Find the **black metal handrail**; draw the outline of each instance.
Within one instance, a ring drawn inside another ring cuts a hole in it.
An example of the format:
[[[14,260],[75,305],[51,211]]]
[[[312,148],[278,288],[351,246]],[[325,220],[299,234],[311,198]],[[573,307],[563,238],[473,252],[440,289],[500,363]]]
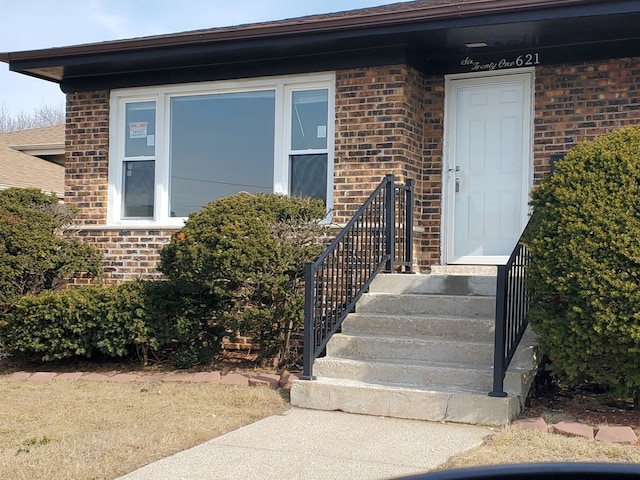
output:
[[[504,380],[507,370],[525,332],[528,325],[528,314],[530,303],[530,297],[526,284],[526,274],[530,259],[530,253],[523,241],[529,222],[508,260],[506,264],[498,266],[496,301],[495,336],[493,375],[493,389],[488,396],[497,397],[506,397],[507,395],[504,389]]]
[[[305,310],[303,372],[301,379],[310,381],[313,377],[313,362],[321,354],[332,335],[337,332],[346,316],[354,309],[356,303],[382,268],[389,272],[398,271],[410,273],[412,268],[413,197],[414,181],[409,179],[404,185],[395,183],[395,175],[387,175],[378,187],[317,260],[305,263]]]

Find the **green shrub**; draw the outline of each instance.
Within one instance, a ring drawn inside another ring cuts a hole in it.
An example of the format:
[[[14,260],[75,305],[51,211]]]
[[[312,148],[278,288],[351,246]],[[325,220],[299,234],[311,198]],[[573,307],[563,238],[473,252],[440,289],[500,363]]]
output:
[[[222,335],[237,331],[254,336],[264,358],[279,356],[283,363],[290,361],[290,341],[292,333],[299,329],[303,316],[303,262],[318,255],[321,249],[317,240],[325,230],[317,221],[326,214],[322,202],[272,195],[238,195],[213,202],[199,213],[192,215],[183,229],[175,234],[162,253],[161,269],[171,280],[164,282],[129,282],[107,287],[88,287],[75,290],[48,292],[55,277],[92,263],[99,264],[99,258],[89,249],[85,259],[77,258],[83,247],[54,234],[66,224],[46,210],[56,208],[70,219],[71,215],[47,197],[35,192],[14,192],[28,208],[14,210],[4,214],[7,227],[27,228],[25,219],[38,219],[44,225],[39,245],[43,245],[46,239],[65,260],[48,269],[36,262],[29,263],[32,269],[41,269],[40,282],[32,280],[29,287],[2,297],[4,302],[13,306],[0,317],[0,347],[8,353],[47,361],[78,356],[95,356],[122,357],[136,352],[145,364],[152,356],[160,360],[169,357],[179,368],[207,362],[219,351]],[[14,264],[26,265],[34,255],[25,230],[19,230],[21,263],[16,260]],[[6,256],[16,242],[4,242]],[[4,285],[13,284],[8,272]],[[47,260],[46,254],[35,257]]]
[[[525,240],[533,255],[528,281],[533,300],[530,321],[543,347],[552,360],[551,371],[562,380],[571,385],[587,382],[608,386],[612,392],[632,396],[637,404],[640,393],[640,263],[640,128],[625,128],[577,146],[558,165],[555,173],[543,181],[541,186],[533,194],[534,215]]]
[[[38,190],[11,188],[0,192],[0,313],[7,311],[23,295],[52,289],[65,278],[77,272],[98,276],[101,271],[101,257],[94,248],[64,235],[74,216],[72,210],[60,204],[56,197],[46,195]]]
[[[147,349],[157,347],[157,342],[147,321],[142,281],[107,287],[94,286],[77,289],[24,295],[17,302],[12,310],[4,316],[0,324],[3,347],[6,352],[14,355],[48,361],[79,356],[92,357],[98,352],[109,357],[121,357],[130,353],[136,346]]]
[[[213,201],[201,211],[191,215],[183,228],[172,236],[171,242],[162,250],[160,270],[173,281],[189,285],[193,294],[211,306],[216,324],[229,331],[252,335],[260,347],[260,354],[263,359],[278,357],[283,366],[292,360],[290,340],[292,333],[298,331],[303,321],[303,266],[305,261],[315,258],[322,251],[318,241],[325,231],[319,220],[325,217],[326,211],[321,201],[270,194],[240,194]]]
[[[145,365],[151,355],[162,361],[166,355],[179,367],[191,366],[196,363],[209,361],[219,351],[222,335],[219,329],[207,320],[204,312],[208,309],[176,285],[169,282],[154,282],[134,281],[106,287],[94,286],[77,289],[25,295],[18,300],[14,308],[0,318],[0,346],[7,354],[46,361],[77,357],[92,357],[98,354],[114,358],[127,356],[136,353]]]
[[[220,352],[222,339],[224,335],[224,327],[212,321],[211,311],[215,310],[215,306],[208,297],[200,295],[184,282],[159,281],[157,282],[144,282],[144,296],[146,304],[147,319],[148,325],[152,326],[157,347],[152,353],[160,360],[167,358],[178,368],[187,368],[197,364],[208,364],[216,354]],[[146,352],[142,351],[142,357],[146,363]]]

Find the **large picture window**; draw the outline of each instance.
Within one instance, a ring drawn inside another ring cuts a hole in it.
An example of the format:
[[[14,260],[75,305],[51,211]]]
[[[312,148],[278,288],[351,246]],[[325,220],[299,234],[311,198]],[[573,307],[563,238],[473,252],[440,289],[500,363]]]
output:
[[[212,200],[244,191],[255,193],[273,191],[275,119],[275,91],[267,91],[175,97],[170,100],[170,161],[171,165],[170,186],[170,207],[172,217],[186,217]]]
[[[273,192],[322,199],[330,210],[332,206],[334,111],[334,76],[330,74],[270,79],[117,90],[112,92],[109,204],[108,222],[115,225],[142,226],[179,226],[190,213],[197,211],[212,200],[241,192]]]

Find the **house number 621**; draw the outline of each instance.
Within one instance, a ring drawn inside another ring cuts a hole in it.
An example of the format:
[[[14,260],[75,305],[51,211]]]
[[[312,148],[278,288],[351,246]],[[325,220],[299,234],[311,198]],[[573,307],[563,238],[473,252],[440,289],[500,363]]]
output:
[[[540,64],[539,53],[526,53],[528,54],[521,55],[516,58],[515,63],[517,67],[537,65]]]

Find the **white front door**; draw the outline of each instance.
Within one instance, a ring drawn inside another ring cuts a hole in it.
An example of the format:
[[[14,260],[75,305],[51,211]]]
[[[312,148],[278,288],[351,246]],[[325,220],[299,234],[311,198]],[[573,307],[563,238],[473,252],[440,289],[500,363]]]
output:
[[[446,143],[444,169],[444,227],[445,232],[444,259],[446,263],[469,264],[504,264],[521,234],[527,219],[528,195],[531,183],[531,99],[532,71],[504,75],[447,79]]]

